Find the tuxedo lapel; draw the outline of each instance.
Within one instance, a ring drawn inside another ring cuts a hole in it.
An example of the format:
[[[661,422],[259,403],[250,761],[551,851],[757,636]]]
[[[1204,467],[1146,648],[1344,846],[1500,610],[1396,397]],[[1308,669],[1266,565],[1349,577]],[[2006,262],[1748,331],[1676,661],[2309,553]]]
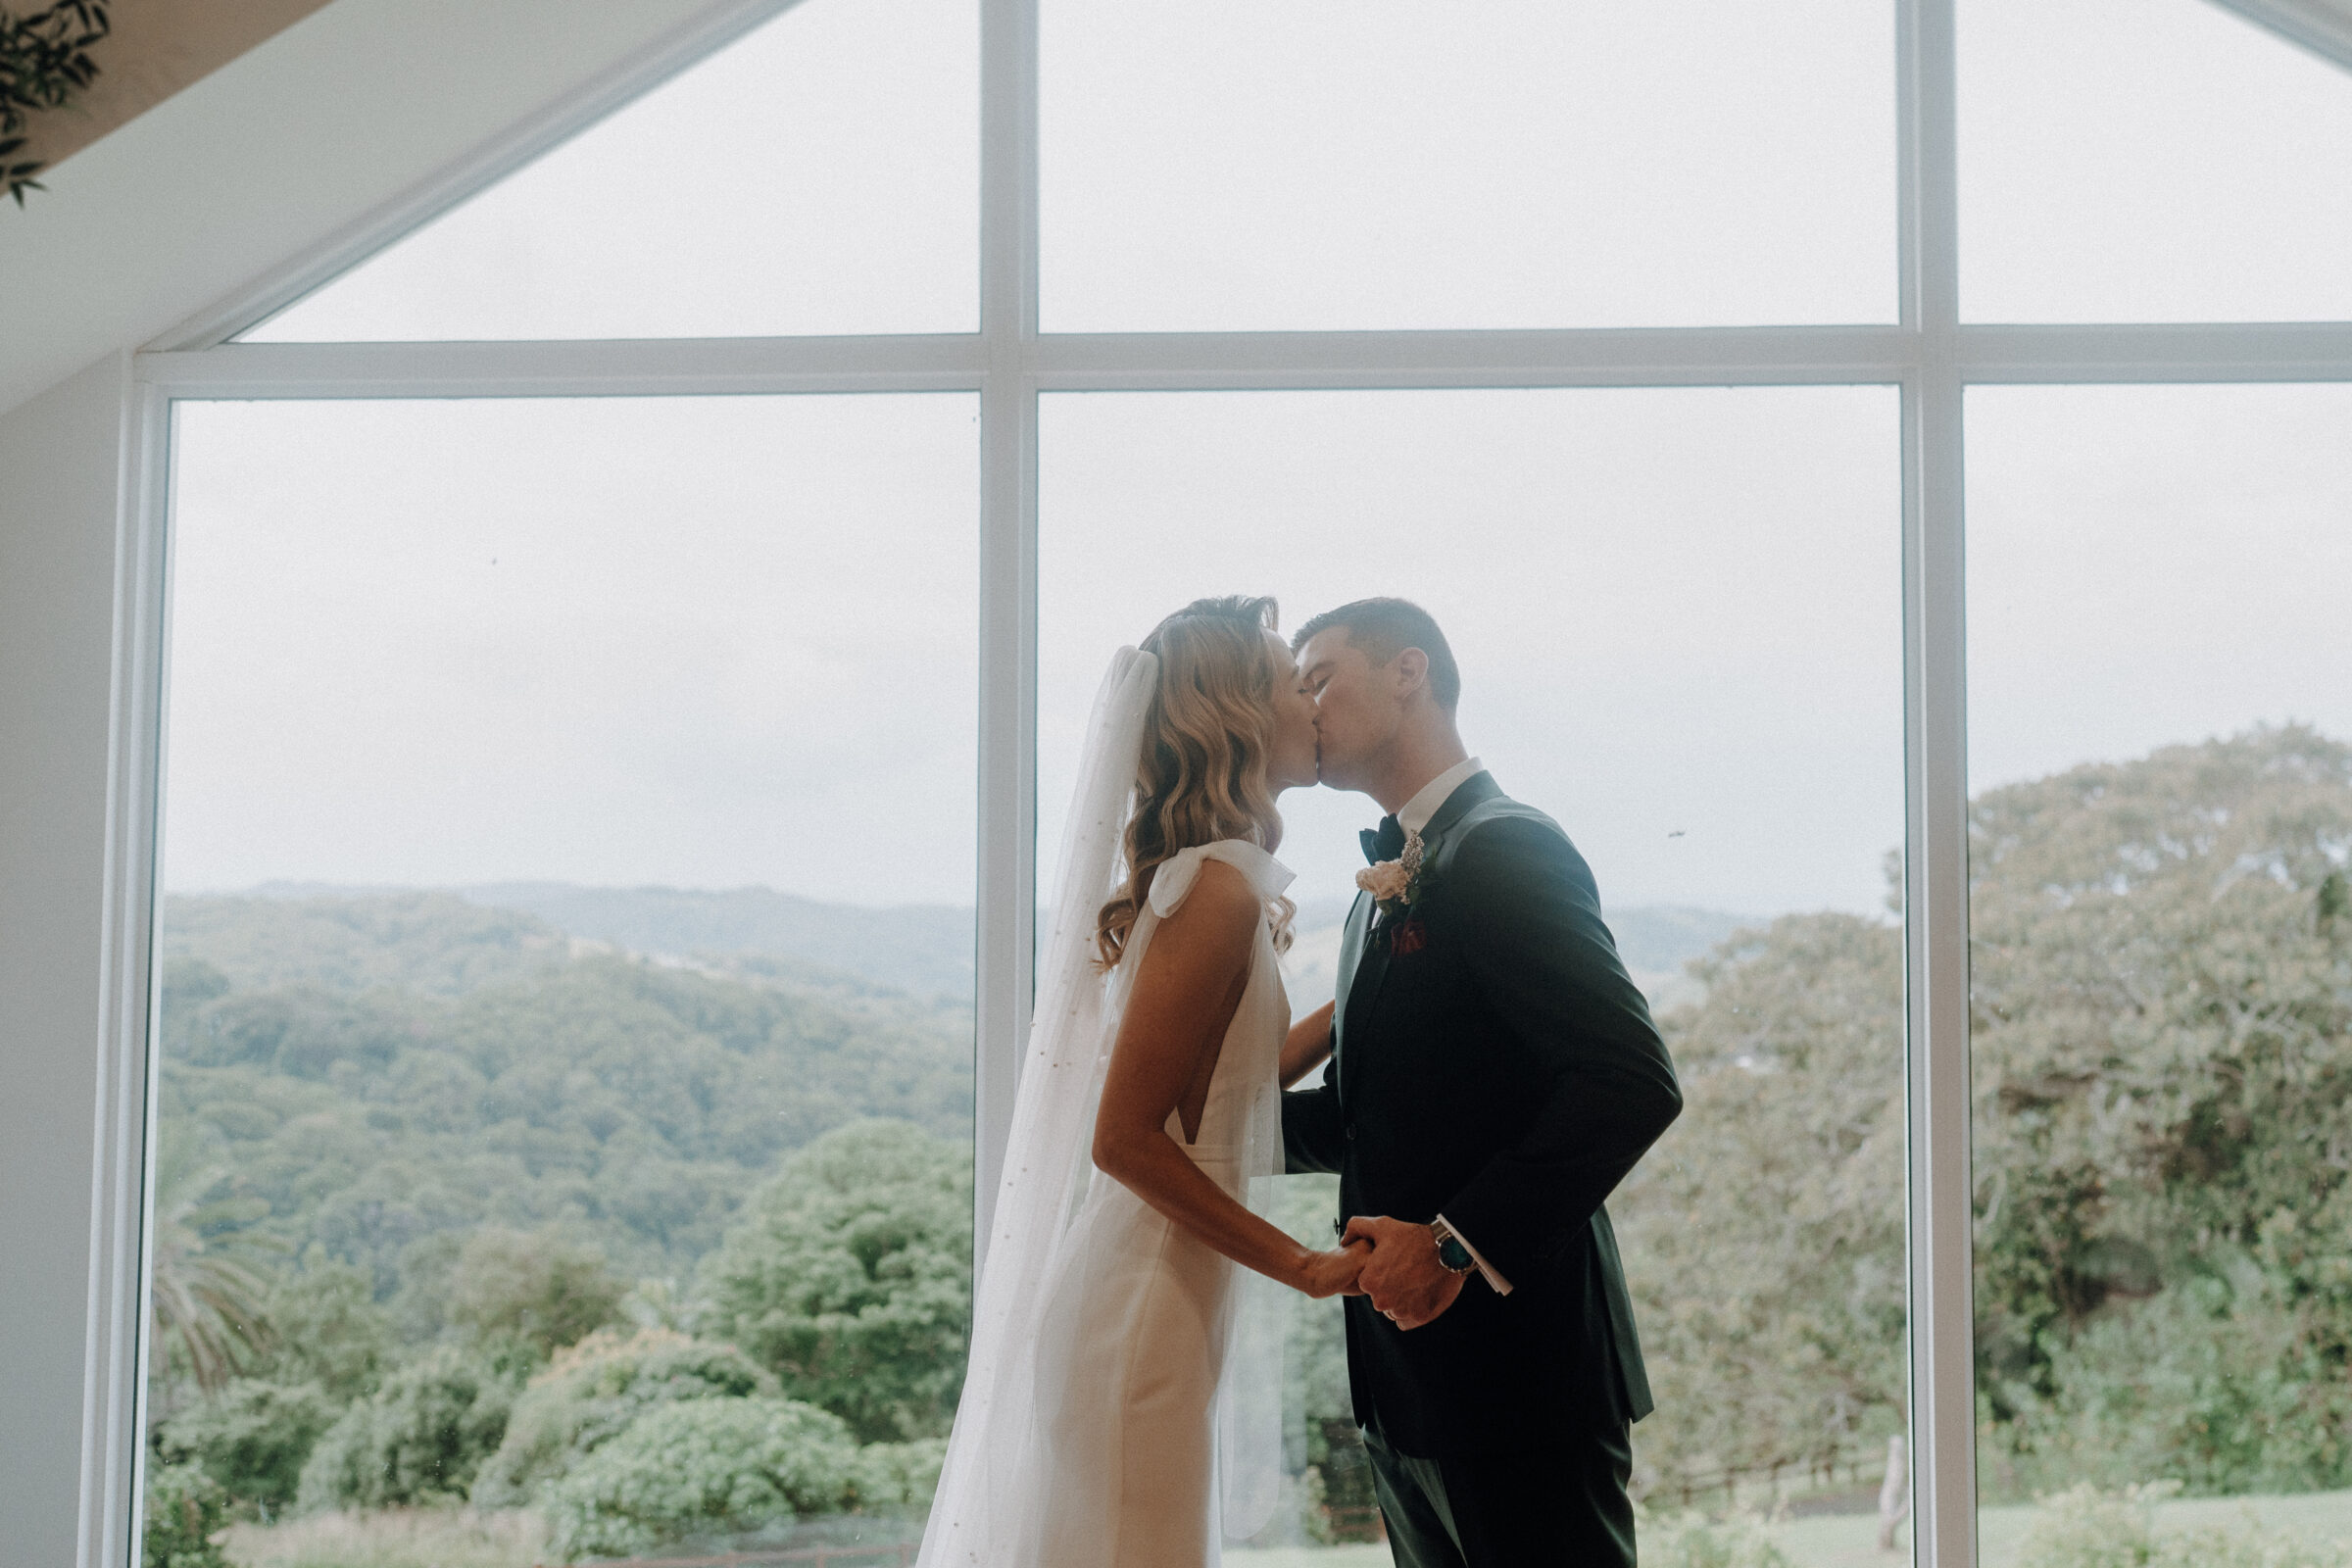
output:
[[[1369,932],[1374,906],[1368,895],[1359,893],[1344,925],[1335,978],[1338,1003],[1334,1019],[1332,1075],[1345,1099],[1346,1089],[1342,1060],[1347,1039],[1347,1019],[1354,984],[1367,949]]]
[[[1367,895],[1359,898],[1356,911],[1351,912],[1350,929],[1354,939],[1355,960],[1351,973],[1343,975],[1341,1013],[1356,1020],[1358,1039],[1368,1023],[1388,962],[1388,942],[1371,934],[1376,915],[1372,899]],[[1346,1095],[1345,1080],[1341,1092]]]

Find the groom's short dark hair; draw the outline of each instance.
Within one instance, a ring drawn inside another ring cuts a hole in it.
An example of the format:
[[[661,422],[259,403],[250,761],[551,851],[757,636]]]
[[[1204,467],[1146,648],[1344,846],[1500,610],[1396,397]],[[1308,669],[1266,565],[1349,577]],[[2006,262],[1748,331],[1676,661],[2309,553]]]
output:
[[[1428,612],[1401,598],[1380,597],[1356,601],[1317,614],[1303,623],[1293,636],[1291,647],[1295,655],[1315,635],[1336,627],[1345,631],[1348,645],[1364,653],[1374,665],[1386,665],[1406,648],[1419,648],[1427,657],[1431,692],[1442,710],[1451,714],[1457,707],[1461,683],[1457,664],[1444,634]]]

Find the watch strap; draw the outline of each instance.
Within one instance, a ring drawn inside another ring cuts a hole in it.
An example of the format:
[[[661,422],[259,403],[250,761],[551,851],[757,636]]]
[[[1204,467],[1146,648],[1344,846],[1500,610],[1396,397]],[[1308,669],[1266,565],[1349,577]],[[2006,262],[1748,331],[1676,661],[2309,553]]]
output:
[[[1438,1257],[1441,1266],[1455,1274],[1467,1274],[1475,1265],[1475,1260],[1465,1245],[1442,1219],[1431,1225],[1433,1237],[1437,1244]]]

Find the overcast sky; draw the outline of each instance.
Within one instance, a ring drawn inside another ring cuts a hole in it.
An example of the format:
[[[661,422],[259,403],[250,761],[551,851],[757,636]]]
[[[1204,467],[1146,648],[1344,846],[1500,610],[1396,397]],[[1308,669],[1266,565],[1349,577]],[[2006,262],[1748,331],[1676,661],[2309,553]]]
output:
[[[206,405],[181,411],[167,802],[167,885],[225,889],[268,879],[443,884],[528,878],[720,887],[759,883],[864,903],[970,899],[973,830],[977,399],[956,396]]]
[[[864,903],[971,898],[977,469],[972,399],[877,397],[184,407],[178,441],[167,882],[224,889],[271,878],[440,884],[517,877],[777,888]],[[1275,592],[1290,621],[1362,592],[1420,596],[1449,628],[1465,669],[1467,738],[1511,789],[1562,818],[1616,905],[1686,902],[1743,912],[1876,906],[1901,816],[1896,418],[1886,389],[1056,396],[1044,413],[1040,690],[1043,843],[1054,844],[1075,733],[1106,655],[1197,592]],[[1442,4],[1047,3],[1044,24],[1044,317],[1052,330],[1890,320],[1893,315],[1891,7],[1878,1]],[[287,338],[970,330],[976,317],[974,10],[934,0],[811,0],[263,328]],[[1969,401],[1972,771],[1981,785],[2292,715],[2351,737],[2352,395],[2293,388],[1981,390]],[[1978,319],[2352,318],[2352,79],[2201,0],[1962,0],[1964,303]],[[1290,859],[1308,898],[1344,889],[1364,802],[1292,796]]]
[[[1441,619],[1464,671],[1464,738],[1508,790],[1554,812],[1593,862],[1611,903],[1685,903],[1742,911],[1823,905],[1871,908],[1902,822],[1898,424],[1890,389],[1826,389],[1076,395],[1049,400],[1041,439],[1041,796],[1053,811],[1042,842],[1056,843],[1079,730],[1107,648],[1141,638],[1161,615],[1199,594],[1274,592],[1291,626],[1334,604],[1380,592],[1413,596]],[[1359,859],[1352,830],[1378,819],[1378,806],[1318,791],[1287,798],[1292,833],[1282,852],[1309,897],[1345,889]]]

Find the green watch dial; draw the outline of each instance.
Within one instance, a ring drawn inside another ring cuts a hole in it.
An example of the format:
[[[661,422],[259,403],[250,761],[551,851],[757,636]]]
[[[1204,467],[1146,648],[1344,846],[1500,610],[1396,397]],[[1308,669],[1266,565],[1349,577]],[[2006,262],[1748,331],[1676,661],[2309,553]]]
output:
[[[1441,1264],[1446,1268],[1457,1272],[1469,1269],[1473,1264],[1473,1258],[1461,1241],[1449,1235],[1439,1244],[1438,1254]]]

